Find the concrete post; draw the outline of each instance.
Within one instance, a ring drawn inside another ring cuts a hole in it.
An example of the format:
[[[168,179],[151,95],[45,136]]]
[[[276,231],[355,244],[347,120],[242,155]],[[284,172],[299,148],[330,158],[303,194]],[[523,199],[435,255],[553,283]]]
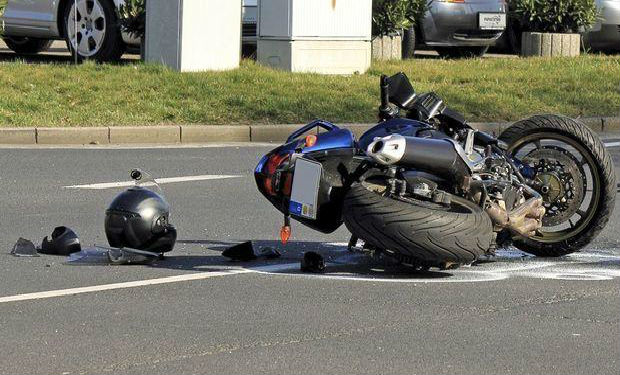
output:
[[[213,70],[227,70],[237,68],[240,62],[241,46],[241,0],[148,0],[147,5],[146,46],[146,62],[160,63],[179,71],[185,72]]]

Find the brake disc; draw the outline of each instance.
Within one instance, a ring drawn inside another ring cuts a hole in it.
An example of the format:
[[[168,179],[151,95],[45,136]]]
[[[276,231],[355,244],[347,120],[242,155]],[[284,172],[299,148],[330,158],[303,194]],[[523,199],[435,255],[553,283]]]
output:
[[[558,146],[545,146],[545,147],[531,151],[523,160],[534,168],[537,172],[535,180],[536,184],[535,189],[543,196],[544,206],[547,211],[542,221],[544,226],[549,227],[559,225],[567,221],[579,210],[585,194],[586,176],[577,159],[568,151]]]

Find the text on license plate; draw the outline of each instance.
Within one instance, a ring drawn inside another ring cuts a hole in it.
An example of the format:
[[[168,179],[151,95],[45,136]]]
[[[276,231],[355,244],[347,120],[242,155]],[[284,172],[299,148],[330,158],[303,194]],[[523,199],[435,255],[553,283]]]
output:
[[[506,27],[506,14],[502,13],[479,13],[479,29],[484,30],[504,30]]]

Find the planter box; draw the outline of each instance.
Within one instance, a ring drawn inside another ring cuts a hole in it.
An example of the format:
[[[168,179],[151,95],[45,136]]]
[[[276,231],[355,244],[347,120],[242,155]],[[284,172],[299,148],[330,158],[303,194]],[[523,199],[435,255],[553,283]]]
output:
[[[375,37],[372,41],[372,58],[378,60],[402,60],[402,37],[397,35],[398,36],[391,36]]]
[[[240,62],[241,46],[241,0],[161,0],[157,1],[147,1],[146,44],[145,58],[146,62],[160,63],[179,71],[227,70],[237,68]]]
[[[325,74],[345,74],[364,73],[369,69],[371,61],[371,34],[372,0],[260,0],[258,4],[258,32],[257,59],[259,63],[292,72],[311,72]]]
[[[544,56],[548,57],[555,56],[577,56],[580,54],[581,34],[548,33],[528,32],[524,32],[522,35],[522,43],[521,56],[527,57],[530,56]]]

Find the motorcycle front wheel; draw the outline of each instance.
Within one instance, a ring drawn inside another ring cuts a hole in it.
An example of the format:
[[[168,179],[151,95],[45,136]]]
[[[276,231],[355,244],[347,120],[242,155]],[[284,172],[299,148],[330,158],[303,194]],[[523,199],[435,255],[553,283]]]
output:
[[[535,176],[530,185],[542,195],[547,212],[543,220],[543,228],[532,238],[516,238],[513,243],[519,249],[538,256],[561,256],[575,252],[590,244],[608,223],[614,208],[617,185],[612,159],[602,142],[592,130],[578,121],[563,116],[546,114],[539,115],[517,122],[502,133],[499,139],[507,144],[507,151],[509,155],[521,161],[535,172]]]
[[[494,239],[493,227],[489,216],[476,204],[456,196],[451,196],[451,203],[447,205],[425,201],[409,197],[403,198],[390,196],[374,189],[363,183],[353,185],[345,196],[343,211],[344,224],[354,236],[364,240],[366,244],[415,266],[447,268],[473,262],[488,252]]]

